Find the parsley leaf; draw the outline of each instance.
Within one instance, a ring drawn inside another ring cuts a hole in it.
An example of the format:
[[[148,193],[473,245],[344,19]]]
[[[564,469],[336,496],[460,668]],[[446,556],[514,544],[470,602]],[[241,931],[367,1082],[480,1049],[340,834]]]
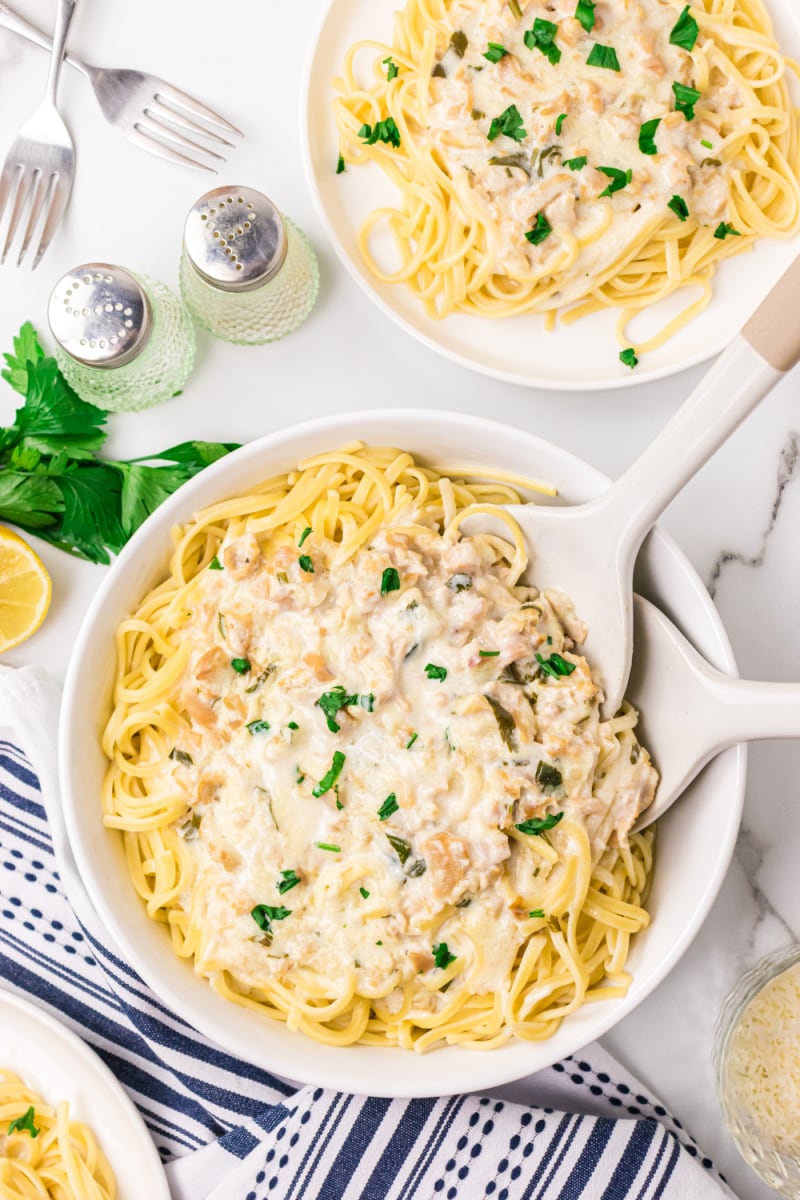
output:
[[[342,685],[338,685],[321,695],[316,702],[325,715],[329,730],[334,733],[339,733],[340,726],[335,719],[337,713],[343,708],[359,705],[369,712],[373,712],[374,694],[349,694]]]
[[[564,815],[563,811],[555,814],[550,814],[543,818],[532,818],[515,825],[516,829],[524,834],[539,836],[555,827],[562,819]]]
[[[391,56],[390,56],[382,60],[383,65],[386,65],[387,69],[386,77],[388,82],[397,77],[399,70],[397,64],[395,64]]]
[[[714,237],[720,240],[724,240],[729,236],[733,236],[738,237],[742,236],[740,231],[736,230],[732,225],[726,222],[721,222],[714,231]]]
[[[586,61],[589,66],[608,69],[619,73],[621,69],[616,51],[613,47],[604,46],[600,44],[596,43],[592,48]]]
[[[627,348],[620,351],[619,358],[622,363],[632,369],[638,365],[639,360],[633,348]]]
[[[668,208],[672,210],[682,222],[686,221],[689,215],[689,210],[685,199],[678,195],[674,195],[668,203]]]
[[[551,794],[562,786],[563,781],[561,772],[555,767],[541,760],[539,761],[535,774],[535,780],[544,794]]]
[[[525,237],[527,241],[534,245],[540,245],[552,232],[552,228],[549,222],[543,213],[539,212],[537,215],[535,224],[533,228],[525,233]]]
[[[386,798],[378,810],[378,816],[382,822],[399,810],[399,805],[394,792],[392,792]]]
[[[387,834],[387,839],[399,857],[401,865],[405,865],[411,851],[411,848],[408,842],[401,838],[391,834]]]
[[[363,899],[367,900],[370,896],[370,892],[364,887],[360,885],[359,891]]]
[[[582,155],[565,161],[565,166],[572,171],[576,171],[582,169],[587,163],[588,159],[586,155]]]
[[[258,719],[246,724],[246,727],[251,736],[260,733],[269,731],[270,727],[270,723],[262,719]]]
[[[434,957],[434,964],[437,969],[445,969],[458,957],[450,952],[446,943],[433,944],[432,950]]]
[[[600,193],[600,198],[611,196],[616,192],[625,188],[632,181],[632,170],[623,171],[616,168],[599,166],[598,171],[606,175],[611,181],[605,190]]]
[[[561,113],[558,117],[555,126],[555,132],[556,136],[560,136],[563,126],[564,122],[567,118],[568,113]]]
[[[250,660],[244,657],[238,657],[231,660],[230,664],[233,670],[238,674],[243,675],[249,673],[251,670],[251,664]]]
[[[527,135],[524,128],[521,115],[516,105],[512,104],[502,112],[500,116],[492,119],[488,133],[488,140],[493,141],[501,134],[519,142],[523,141]]]
[[[676,24],[671,31],[669,40],[670,44],[678,46],[689,52],[693,50],[699,35],[699,26],[696,20],[691,16],[688,4],[682,11]]]
[[[336,173],[337,175],[345,172],[346,168],[345,160],[340,152],[337,160]]]
[[[208,565],[208,569],[217,571],[224,569],[222,564],[216,554],[212,559]]]
[[[549,60],[552,65],[557,65],[561,58],[561,50],[555,45],[555,38],[558,32],[557,24],[541,18],[536,18],[531,30],[525,32],[523,39],[525,45],[529,50],[537,49]]]
[[[303,571],[310,574],[315,572],[312,560],[309,555],[304,554],[298,557],[298,563]]]
[[[272,922],[285,919],[291,914],[291,910],[283,906],[273,906],[265,904],[258,904],[251,911],[251,916],[263,933],[266,944],[271,944],[273,937]]]
[[[594,0],[578,0],[576,10],[574,15],[576,19],[587,33],[591,32],[594,26],[595,20],[595,14],[594,10],[596,6]]]
[[[308,537],[312,532],[312,528],[310,526],[306,526],[303,531],[297,544],[300,549]]]
[[[433,680],[442,681],[447,678],[447,669],[443,667],[428,663],[424,669],[428,678]]]
[[[654,118],[642,124],[640,127],[638,143],[640,151],[644,154],[652,156],[658,154],[658,149],[655,141],[654,136],[661,122],[661,118]]]
[[[345,754],[339,751],[335,751],[333,755],[332,765],[316,786],[312,790],[312,795],[316,797],[320,797],[329,791],[335,784],[341,772],[346,758]]]
[[[508,52],[502,44],[489,42],[487,51],[483,55],[489,62],[495,64],[499,62]]]
[[[282,879],[277,884],[277,889],[279,894],[283,894],[297,885],[301,882],[300,878],[294,869],[290,870],[281,870]]]
[[[33,1138],[37,1138],[41,1130],[34,1125],[35,1111],[34,1106],[29,1106],[25,1113],[20,1117],[11,1122],[8,1127],[8,1135],[12,1134],[16,1132],[26,1132]]]
[[[675,110],[682,113],[687,121],[692,121],[695,117],[695,105],[701,96],[701,92],[696,89],[678,82],[673,82],[672,89],[675,96]],[[711,148],[710,143],[708,148]]]
[[[373,145],[380,141],[398,148],[401,143],[400,133],[393,117],[389,117],[376,123],[374,127],[366,123],[361,126],[357,135],[362,138],[367,145]]]
[[[529,912],[529,918],[534,919],[543,919],[545,916],[544,910],[540,908],[538,909],[534,909]]]
[[[571,675],[575,669],[575,664],[569,662],[563,658],[559,653],[552,653],[548,659],[544,659],[541,654],[537,652],[535,656],[543,673],[555,679]]]
[[[383,569],[380,592],[383,597],[391,591],[400,590],[400,578],[397,569],[393,567]]]

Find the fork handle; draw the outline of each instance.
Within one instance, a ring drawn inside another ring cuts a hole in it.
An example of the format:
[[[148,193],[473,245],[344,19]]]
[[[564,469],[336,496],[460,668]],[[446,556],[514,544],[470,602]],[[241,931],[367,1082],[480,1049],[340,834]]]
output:
[[[79,0],[58,0],[57,14],[46,89],[46,95],[55,107],[58,82],[63,64],[65,48],[70,26]]]
[[[11,9],[4,1],[0,0],[0,27],[18,35],[48,51],[52,51],[53,41],[45,32]],[[89,77],[88,65],[75,55],[67,51],[64,55],[64,61],[71,66],[76,68]]]

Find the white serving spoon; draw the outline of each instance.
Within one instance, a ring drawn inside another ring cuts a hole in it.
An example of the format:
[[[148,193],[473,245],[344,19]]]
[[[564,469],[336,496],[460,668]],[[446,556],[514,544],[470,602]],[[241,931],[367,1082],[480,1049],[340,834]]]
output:
[[[800,357],[800,262],[798,258],[672,419],[639,458],[607,491],[587,503],[563,508],[530,504],[507,507],[519,524],[532,553],[532,579],[541,590],[556,589],[571,597],[577,614],[590,628],[584,651],[605,687],[604,715],[613,715],[622,700],[630,671],[632,648],[632,580],[634,563],[643,540],[667,505]],[[499,531],[500,521],[475,515],[464,522],[464,532]]]
[[[800,737],[800,684],[746,681],[729,676],[711,666],[694,648],[663,613],[650,602],[637,595],[634,599],[635,644],[628,696],[641,715],[637,735],[649,751],[661,777],[654,802],[641,816],[633,829],[642,829],[663,814],[680,796],[708,762],[728,747],[750,740]]]

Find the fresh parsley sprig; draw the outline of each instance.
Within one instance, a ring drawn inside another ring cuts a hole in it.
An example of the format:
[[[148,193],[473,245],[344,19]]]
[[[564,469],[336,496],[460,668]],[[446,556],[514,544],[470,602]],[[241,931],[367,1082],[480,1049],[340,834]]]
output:
[[[155,454],[120,462],[97,457],[105,440],[107,412],[80,399],[62,375],[54,358],[45,355],[32,324],[26,321],[15,338],[13,352],[4,354],[6,367],[0,374],[26,401],[15,413],[13,425],[0,429],[0,519],[11,522],[75,556],[97,563],[108,563],[141,524],[170,494],[208,465],[238,447],[233,443],[185,442]]]

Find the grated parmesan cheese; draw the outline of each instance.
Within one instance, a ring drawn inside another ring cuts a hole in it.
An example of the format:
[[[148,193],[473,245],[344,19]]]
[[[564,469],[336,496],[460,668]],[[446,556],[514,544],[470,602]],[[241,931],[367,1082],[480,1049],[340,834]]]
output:
[[[726,1084],[736,1101],[748,1112],[755,1127],[781,1154],[800,1157],[800,962],[769,981],[748,1003],[730,1037],[727,1058]]]

